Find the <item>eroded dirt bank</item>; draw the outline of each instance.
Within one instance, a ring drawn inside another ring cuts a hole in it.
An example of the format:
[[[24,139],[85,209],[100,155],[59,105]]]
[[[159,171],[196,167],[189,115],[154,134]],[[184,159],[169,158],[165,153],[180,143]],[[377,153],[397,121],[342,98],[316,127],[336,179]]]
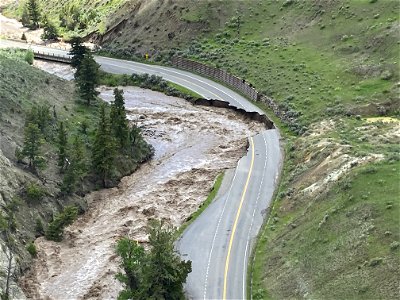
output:
[[[263,124],[248,121],[231,111],[225,109],[195,106],[179,98],[168,97],[163,94],[137,88],[124,88],[126,103],[129,119],[142,127],[145,136],[155,149],[155,158],[150,162],[145,164],[131,176],[125,177],[117,188],[94,192],[87,196],[90,210],[65,231],[65,239],[62,243],[49,242],[40,237],[35,243],[40,252],[31,271],[20,281],[28,297],[44,299],[111,299],[116,297],[121,287],[114,278],[118,263],[114,251],[116,240],[125,235],[142,242],[146,241],[145,227],[149,219],[154,218],[162,219],[178,227],[192,213],[207,196],[218,173],[227,168],[233,168],[246,151],[247,137],[263,129]],[[107,101],[113,100],[113,89],[102,88],[100,96]]]

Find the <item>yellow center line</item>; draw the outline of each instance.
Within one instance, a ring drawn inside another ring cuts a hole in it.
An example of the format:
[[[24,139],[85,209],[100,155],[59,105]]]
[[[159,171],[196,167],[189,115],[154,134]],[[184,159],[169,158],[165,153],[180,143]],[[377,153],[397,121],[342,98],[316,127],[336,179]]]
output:
[[[251,159],[251,163],[248,175],[242,194],[239,207],[237,212],[233,226],[232,232],[230,238],[226,260],[225,267],[224,280],[223,295],[223,299],[225,300],[226,298],[227,286],[227,277],[229,269],[230,255],[234,238],[235,233],[237,225],[241,210],[244,200],[247,189],[250,179],[253,167],[254,161],[254,144],[252,136],[250,139],[251,147],[252,158]]]

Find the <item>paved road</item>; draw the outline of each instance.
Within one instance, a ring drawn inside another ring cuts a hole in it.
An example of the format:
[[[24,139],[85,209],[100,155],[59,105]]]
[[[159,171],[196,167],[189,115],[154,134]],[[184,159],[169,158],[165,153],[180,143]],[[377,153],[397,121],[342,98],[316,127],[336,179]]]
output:
[[[216,200],[203,212],[199,218],[188,227],[177,243],[177,247],[184,258],[192,260],[193,271],[189,275],[186,286],[186,290],[189,297],[195,299],[246,299],[246,280],[248,260],[257,234],[262,224],[265,211],[270,203],[279,172],[282,158],[279,143],[279,134],[276,129],[264,131],[253,137],[249,138],[249,147],[247,155],[240,160],[233,176],[227,178],[223,184],[229,186],[224,192],[219,194]],[[102,57],[94,57],[104,70],[113,73],[146,73],[158,75],[169,81],[182,85],[209,99],[219,99],[227,101],[232,105],[251,111],[256,111],[262,113],[262,111],[238,94],[227,88],[203,77],[187,72],[171,68]],[[38,46],[34,46],[13,42],[0,40],[0,47],[10,46],[26,48],[30,47],[36,51],[42,51],[66,56],[66,51]]]

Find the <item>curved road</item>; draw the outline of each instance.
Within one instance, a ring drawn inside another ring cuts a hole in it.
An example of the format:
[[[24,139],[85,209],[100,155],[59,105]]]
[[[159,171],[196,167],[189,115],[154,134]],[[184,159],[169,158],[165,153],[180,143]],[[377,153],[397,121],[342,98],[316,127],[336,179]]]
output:
[[[243,299],[247,297],[246,284],[247,266],[253,244],[263,222],[265,212],[270,203],[279,173],[282,157],[279,145],[279,134],[276,129],[266,130],[255,136],[249,138],[249,147],[247,155],[240,160],[232,176],[225,176],[223,185],[227,187],[220,192],[215,200],[185,231],[177,243],[177,247],[184,258],[192,260],[193,272],[189,274],[185,288],[190,299]],[[166,80],[182,85],[208,99],[218,99],[228,101],[232,105],[250,111],[263,112],[243,97],[228,88],[203,77],[184,71],[168,67],[150,65],[129,61],[96,56],[96,61],[100,64],[102,69],[108,72],[121,74],[144,73],[161,76]],[[56,55],[67,55],[66,51],[4,40],[0,40],[0,47],[8,47],[31,48],[35,51],[39,51]]]

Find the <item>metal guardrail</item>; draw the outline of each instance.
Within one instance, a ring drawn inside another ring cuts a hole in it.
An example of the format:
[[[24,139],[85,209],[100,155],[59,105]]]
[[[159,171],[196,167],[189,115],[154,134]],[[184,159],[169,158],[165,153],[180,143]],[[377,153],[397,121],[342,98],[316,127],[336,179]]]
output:
[[[209,66],[202,63],[179,57],[172,57],[172,65],[178,68],[185,70],[194,72],[222,82],[242,93],[251,99],[255,101],[261,102],[265,104],[284,122],[289,124],[296,123],[296,118],[289,114],[285,111],[281,109],[277,103],[271,98],[259,92],[249,83],[244,80],[237,77],[229,73],[224,70]]]
[[[177,67],[184,70],[193,71],[197,73],[223,82],[229,86],[241,92],[247,96],[251,99],[256,101],[259,97],[258,92],[252,85],[244,80],[229,73],[224,70],[216,68],[194,61],[186,59],[179,57],[173,57],[172,60],[172,64]]]

